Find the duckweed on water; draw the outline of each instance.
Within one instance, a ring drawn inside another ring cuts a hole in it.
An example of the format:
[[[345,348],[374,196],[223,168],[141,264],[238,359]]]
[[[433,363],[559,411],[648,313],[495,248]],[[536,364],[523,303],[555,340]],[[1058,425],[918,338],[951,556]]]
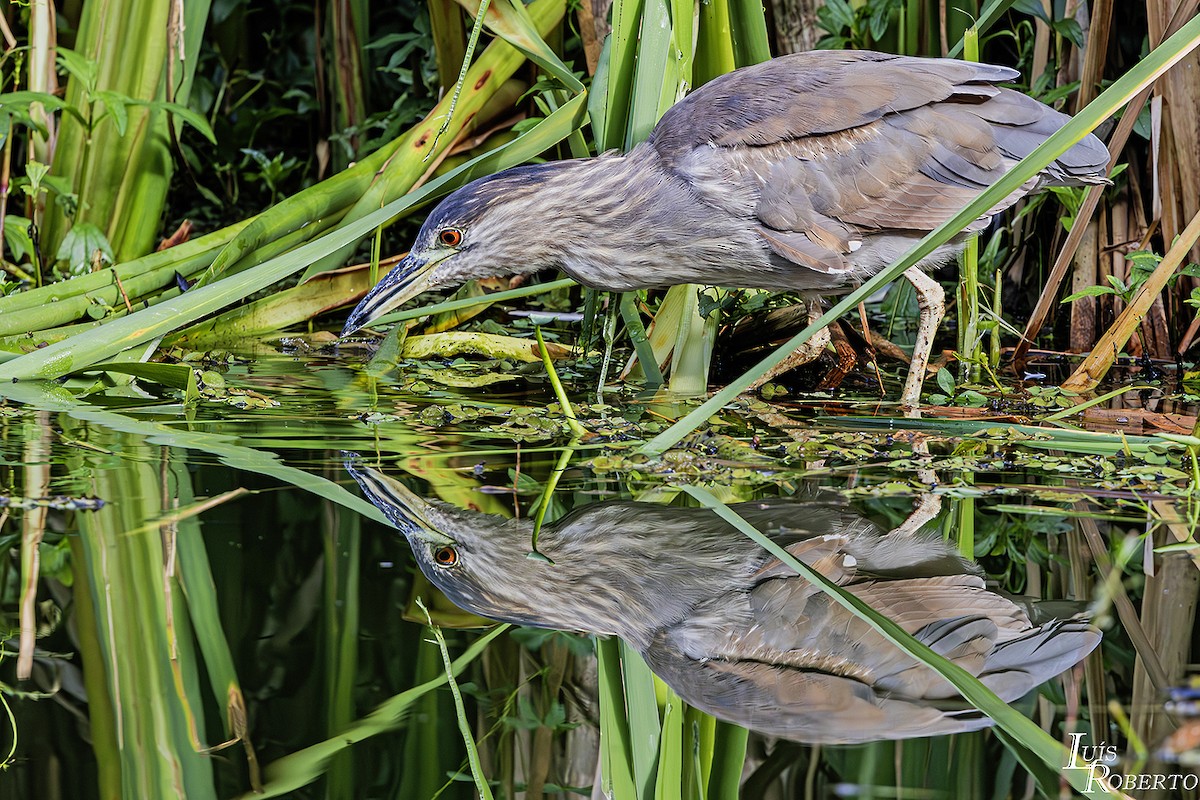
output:
[[[390,412],[372,412],[356,415],[352,418],[369,425],[384,425],[400,422],[434,428],[451,428],[470,422],[480,433],[497,434],[522,442],[549,441],[570,436],[572,431],[557,402],[541,407],[516,406],[512,407],[480,406],[456,403],[426,405],[414,414],[401,414]],[[647,433],[660,430],[665,426],[660,422],[638,423],[613,414],[611,407],[582,404],[572,404],[578,420],[588,431],[585,442],[641,442]]]
[[[884,479],[888,476],[933,470],[938,493],[961,497],[998,496],[1023,493],[1048,501],[1064,502],[1078,500],[1082,491],[1103,491],[1130,500],[1147,496],[1184,497],[1195,491],[1189,484],[1190,476],[1172,454],[1148,452],[1138,457],[1119,452],[1115,455],[1067,454],[1021,446],[1022,439],[1027,443],[1048,440],[995,430],[979,437],[920,436],[929,453],[915,452],[908,434],[806,429],[791,432],[792,440],[768,442],[766,430],[755,441],[711,432],[696,436],[654,461],[622,451],[610,451],[586,462],[597,473],[628,477],[633,473],[644,481],[677,482],[709,481],[767,485],[799,480],[814,475],[857,474],[867,485],[855,491],[868,495],[908,494],[932,488],[925,479],[911,482]]]

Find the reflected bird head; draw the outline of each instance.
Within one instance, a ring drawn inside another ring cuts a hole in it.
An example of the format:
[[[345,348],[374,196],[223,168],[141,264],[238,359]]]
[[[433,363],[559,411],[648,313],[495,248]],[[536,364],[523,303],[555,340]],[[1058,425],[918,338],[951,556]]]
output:
[[[356,456],[348,455],[344,466],[361,487],[368,500],[378,507],[407,539],[422,573],[458,607],[484,617],[525,625],[552,627],[541,620],[545,613],[537,609],[545,601],[534,588],[546,582],[548,564],[529,558],[532,527],[528,522],[499,520],[494,516],[424,499],[410,490],[400,481],[362,464]]]
[[[549,178],[569,172],[578,162],[567,161],[517,167],[472,182],[447,196],[425,220],[408,255],[367,294],[350,315],[341,335],[353,333],[424,291],[500,274],[528,273],[556,265],[560,237],[555,230],[563,224],[562,206],[569,200],[560,193],[542,191]]]

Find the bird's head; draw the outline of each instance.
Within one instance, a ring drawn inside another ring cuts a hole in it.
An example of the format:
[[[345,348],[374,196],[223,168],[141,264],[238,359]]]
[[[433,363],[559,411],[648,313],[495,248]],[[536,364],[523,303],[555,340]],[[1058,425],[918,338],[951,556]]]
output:
[[[530,558],[532,525],[529,521],[510,520],[422,498],[395,479],[361,463],[357,456],[346,454],[345,467],[359,484],[368,500],[378,507],[405,536],[423,573],[436,586],[458,607],[481,616],[518,624],[542,627],[567,627],[547,620],[546,608],[553,604],[553,596],[544,597],[537,591],[554,578],[546,562]]]
[[[540,191],[548,180],[567,171],[580,162],[567,161],[517,167],[472,182],[450,194],[427,216],[408,255],[364,297],[346,321],[342,335],[353,333],[427,289],[460,284],[468,280],[502,274],[533,272],[553,265],[554,248],[547,248],[547,226],[555,219],[555,204],[561,206],[562,198],[552,198]]]

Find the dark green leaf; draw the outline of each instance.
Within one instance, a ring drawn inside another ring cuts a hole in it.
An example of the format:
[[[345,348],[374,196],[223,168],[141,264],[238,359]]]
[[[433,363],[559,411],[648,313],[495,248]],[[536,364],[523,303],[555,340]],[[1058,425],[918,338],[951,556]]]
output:
[[[1143,139],[1147,141],[1151,140],[1152,126],[1151,108],[1149,103],[1144,105],[1139,113],[1133,129],[1135,133]]]
[[[987,405],[987,397],[979,392],[972,390],[967,390],[960,395],[957,399],[960,404],[968,407],[977,408]]]
[[[828,0],[821,10],[827,12],[828,18],[834,27],[826,27],[832,33],[838,33],[844,28],[852,28],[854,23],[854,12],[846,0]]]
[[[872,38],[877,41],[883,38],[887,31],[890,19],[890,10],[887,6],[876,7],[871,16],[869,22],[869,31]]]
[[[1048,15],[1040,0],[1015,0],[1012,4],[1012,9],[1017,11],[1037,18],[1049,23],[1052,21]]]
[[[24,217],[9,214],[4,220],[3,234],[6,245],[13,258],[14,262],[18,262],[23,258],[33,252],[32,240],[29,233],[30,220]]]
[[[1085,43],[1083,32],[1081,27],[1075,19],[1066,19],[1057,21],[1052,24],[1052,28],[1063,37],[1079,48],[1083,48]]]
[[[217,143],[215,135],[207,121],[204,117],[191,109],[179,104],[161,101],[141,101],[130,99],[129,104],[143,105],[156,109],[163,110],[194,128],[213,144]]]
[[[953,396],[955,392],[955,380],[951,372],[947,369],[943,367],[938,372],[936,378],[938,385],[947,396]]]
[[[122,137],[126,134],[128,118],[127,108],[130,98],[120,93],[106,90],[96,92],[96,98],[103,103],[107,114],[111,117],[118,132]]]
[[[1069,303],[1084,297],[1088,297],[1104,295],[1114,295],[1118,293],[1112,288],[1108,286],[1091,286],[1067,296],[1060,302],[1065,303]]]
[[[98,67],[96,62],[86,58],[82,55],[71,50],[60,46],[56,48],[56,54],[59,65],[70,75],[72,79],[80,81],[83,85],[84,93],[89,96],[94,92]]]

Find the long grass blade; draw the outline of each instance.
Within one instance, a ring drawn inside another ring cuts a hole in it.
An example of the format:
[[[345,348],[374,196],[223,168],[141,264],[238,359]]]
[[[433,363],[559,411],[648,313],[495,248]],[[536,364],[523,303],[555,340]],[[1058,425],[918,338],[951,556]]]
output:
[[[493,794],[484,774],[477,747],[471,731],[471,724],[466,715],[466,710],[455,675],[447,644],[440,628],[433,621],[423,603],[418,598],[417,603],[425,614],[430,629],[434,636],[443,661],[447,681],[453,697],[459,729],[468,755],[468,762],[476,789],[482,800],[492,800]]]
[[[626,713],[625,693],[622,678],[620,644],[615,638],[597,639],[596,644],[599,683],[598,688],[600,712],[600,752],[602,783],[602,790],[607,797],[634,798],[640,797],[635,786],[629,723]]]
[[[686,707],[674,691],[667,689],[665,706],[663,712],[654,796],[656,800],[683,800],[683,781],[685,769],[684,760],[684,728]]]
[[[212,690],[214,699],[225,711],[225,732],[227,737],[242,741],[247,760],[251,786],[258,789],[262,784],[255,752],[250,743],[246,703],[222,620],[208,553],[205,549],[199,520],[189,513],[177,521],[176,556],[179,583],[186,601],[187,612]],[[192,478],[182,458],[172,457],[169,467],[180,506],[187,507],[193,504]]]
[[[412,705],[420,698],[446,684],[449,675],[457,676],[481,654],[491,642],[511,627],[504,623],[476,640],[438,677],[400,693],[386,701],[370,714],[333,737],[285,756],[269,764],[265,770],[267,779],[261,792],[243,794],[238,800],[263,800],[288,794],[320,778],[330,759],[354,744],[393,729],[402,721]]]
[[[661,729],[653,674],[638,653],[622,640],[619,645],[627,717],[632,756],[633,774],[638,798],[652,798],[655,794],[655,782],[660,745]]]
[[[718,721],[715,726],[712,761],[707,783],[707,800],[720,800],[738,796],[741,778],[745,766],[746,752],[749,733],[746,729],[726,722]]]

